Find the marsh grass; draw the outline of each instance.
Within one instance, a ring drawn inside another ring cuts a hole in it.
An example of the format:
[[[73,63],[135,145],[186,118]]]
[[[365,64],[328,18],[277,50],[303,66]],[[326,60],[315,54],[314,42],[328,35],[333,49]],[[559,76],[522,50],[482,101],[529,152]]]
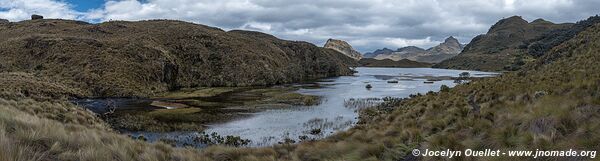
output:
[[[183,99],[187,98],[208,97],[212,97],[220,95],[226,93],[231,92],[242,89],[243,88],[229,87],[202,87],[200,88],[192,88],[182,89],[175,91],[167,92],[158,96],[154,96],[157,98],[166,99]]]
[[[150,105],[167,105],[183,107],[185,108],[165,109],[143,110],[130,110],[120,111],[108,116],[105,120],[116,129],[130,131],[146,131],[159,132],[182,131],[200,131],[204,129],[206,124],[222,122],[246,116],[246,113],[250,113],[268,109],[290,108],[294,106],[309,106],[318,104],[322,101],[319,96],[301,94],[296,92],[299,88],[287,87],[257,87],[253,88],[241,87],[215,87],[213,88],[207,88],[189,89],[178,92],[169,92],[160,97],[154,98],[161,101],[155,101]]]

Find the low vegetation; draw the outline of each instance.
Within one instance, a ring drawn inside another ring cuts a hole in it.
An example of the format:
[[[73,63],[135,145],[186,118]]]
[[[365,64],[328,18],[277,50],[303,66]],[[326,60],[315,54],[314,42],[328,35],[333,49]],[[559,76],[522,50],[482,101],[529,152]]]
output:
[[[157,132],[180,131],[200,131],[204,129],[207,124],[222,122],[246,116],[243,113],[257,112],[265,109],[282,108],[290,108],[293,106],[306,106],[315,105],[320,103],[320,97],[311,95],[300,94],[296,92],[297,88],[289,87],[213,87],[209,88],[186,89],[181,91],[171,92],[164,94],[160,97],[154,98],[161,100],[162,104],[171,104],[184,107],[185,108],[165,109],[150,109],[142,110],[138,109],[118,111],[104,118],[113,128],[120,130],[135,131],[152,131]]]

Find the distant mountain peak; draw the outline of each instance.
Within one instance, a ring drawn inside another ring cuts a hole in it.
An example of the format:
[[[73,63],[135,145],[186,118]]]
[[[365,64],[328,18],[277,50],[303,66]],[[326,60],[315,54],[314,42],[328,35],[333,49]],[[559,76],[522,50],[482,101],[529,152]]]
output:
[[[446,38],[444,42],[444,44],[456,44],[460,45],[460,43],[457,39],[452,36],[451,36],[447,38]]]
[[[533,21],[532,22],[532,23],[539,22],[549,22],[547,21],[546,20],[542,18],[539,18]]]
[[[531,22],[531,24],[555,24],[552,22],[548,21],[541,18],[537,19]]]
[[[529,24],[528,21],[524,20],[521,16],[510,16],[512,17],[502,19],[492,26],[488,32],[489,33],[505,29],[512,28],[520,28]]]

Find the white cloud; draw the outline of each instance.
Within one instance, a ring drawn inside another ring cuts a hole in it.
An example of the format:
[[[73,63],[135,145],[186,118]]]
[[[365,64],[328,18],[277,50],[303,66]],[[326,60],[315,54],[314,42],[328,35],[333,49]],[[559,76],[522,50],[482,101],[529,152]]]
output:
[[[64,2],[51,0],[0,0],[0,18],[7,19],[11,21],[17,21],[29,19],[32,14],[39,14],[43,15],[47,18],[77,19],[80,14],[76,11],[72,10],[70,5]]]
[[[247,23],[240,28],[248,30],[253,30],[265,32],[269,32],[271,30],[272,26],[272,25],[268,23],[253,22],[249,22]]]

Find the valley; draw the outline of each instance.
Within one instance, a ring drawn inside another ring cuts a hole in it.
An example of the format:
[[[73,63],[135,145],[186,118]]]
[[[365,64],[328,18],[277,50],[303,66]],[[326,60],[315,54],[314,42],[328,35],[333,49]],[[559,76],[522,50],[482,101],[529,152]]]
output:
[[[275,21],[287,15],[258,19],[247,18],[241,27],[233,27],[219,23],[223,29],[189,21],[164,19],[131,21],[109,19],[96,21],[50,19],[36,13],[29,19],[18,21],[0,19],[0,146],[0,161],[108,160],[247,161],[281,160],[308,161],[350,160],[354,161],[513,160],[594,160],[600,145],[600,29],[600,18],[596,15],[580,21],[555,23],[542,19],[527,21],[531,15],[505,17],[496,22],[485,33],[475,37],[467,44],[462,44],[454,35],[463,40],[468,29],[481,28],[476,19],[439,21],[409,26],[419,28],[422,33],[390,32],[388,20],[375,17],[381,24],[371,24],[362,29],[332,17],[307,16],[316,21],[293,21],[286,23],[257,23]],[[585,151],[586,155],[541,157],[497,155],[492,157],[472,156],[425,156],[417,153],[437,151],[459,151],[468,149],[476,152],[500,151]],[[296,30],[286,25],[306,25],[330,21],[335,25]],[[471,23],[464,28],[432,28],[428,25],[438,24]],[[254,4],[255,11],[265,7],[246,0],[245,5]],[[395,34],[397,38],[372,39]],[[352,13],[341,18],[361,18]],[[430,34],[444,39],[430,41]],[[427,43],[410,37],[426,37]],[[154,2],[130,1],[131,5]],[[306,41],[282,39],[299,37]],[[337,14],[342,10],[323,10]],[[234,17],[253,16],[237,13]],[[378,49],[361,55],[366,49]],[[352,32],[344,33],[346,28],[351,28]],[[389,46],[399,49],[378,48]]]

